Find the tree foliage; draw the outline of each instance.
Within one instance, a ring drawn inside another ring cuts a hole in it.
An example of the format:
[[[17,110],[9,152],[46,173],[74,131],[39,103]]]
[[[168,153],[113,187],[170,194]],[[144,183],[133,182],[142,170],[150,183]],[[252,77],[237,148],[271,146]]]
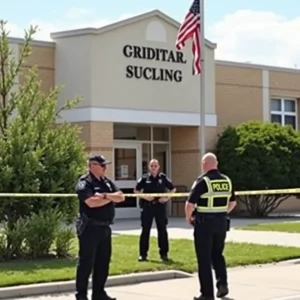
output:
[[[56,124],[56,120],[60,117],[63,110],[72,108],[77,105],[80,99],[68,100],[63,107],[57,108],[57,101],[60,90],[58,86],[49,91],[43,91],[38,75],[38,67],[29,68],[25,67],[27,60],[31,54],[31,42],[37,28],[31,27],[25,31],[24,43],[19,46],[20,51],[17,57],[9,43],[9,33],[6,29],[6,22],[0,20],[0,171],[0,192],[5,193],[74,193],[74,183],[84,168],[85,160],[84,144],[78,139],[79,127],[66,123]],[[75,198],[52,199],[44,198],[40,199],[34,198],[16,198],[12,197],[6,198],[0,197],[0,222],[7,222],[11,228],[20,217],[27,217],[33,213],[52,208],[57,208],[68,217],[74,217],[76,206]]]
[[[237,190],[243,191],[250,190],[280,189],[295,188],[299,186],[300,178],[300,133],[289,126],[284,126],[274,123],[264,123],[256,121],[251,121],[240,125],[236,127],[227,127],[218,139],[216,153],[218,157],[221,171],[229,175],[232,179]],[[239,197],[246,207],[249,212],[252,216],[266,216],[280,205],[284,201],[291,195],[250,195],[243,197]]]

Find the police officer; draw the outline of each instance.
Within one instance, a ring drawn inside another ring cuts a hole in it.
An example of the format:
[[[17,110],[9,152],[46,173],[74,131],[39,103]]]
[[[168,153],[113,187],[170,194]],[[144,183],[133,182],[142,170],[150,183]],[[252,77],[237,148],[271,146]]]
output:
[[[150,233],[153,221],[155,219],[158,235],[158,244],[160,257],[164,261],[168,261],[168,254],[169,248],[167,228],[167,224],[168,222],[167,217],[166,204],[169,199],[165,197],[144,197],[140,199],[141,217],[141,221],[142,231],[140,236],[139,249],[140,252],[139,261],[147,261],[147,256],[149,248],[149,243]],[[141,193],[141,191],[148,194],[155,193],[165,193],[167,190],[172,193],[176,191],[176,190],[171,180],[163,173],[159,172],[160,166],[157,159],[152,159],[149,164],[149,173],[145,174],[139,179],[135,188],[135,193]]]
[[[214,291],[211,265],[213,265],[215,272],[217,283],[217,297],[220,298],[224,297],[229,293],[227,279],[226,262],[223,253],[226,235],[226,231],[229,230],[229,220],[227,216],[230,211],[234,208],[236,204],[234,190],[230,178],[218,171],[218,164],[216,156],[212,153],[206,153],[202,159],[202,167],[204,174],[196,179],[192,187],[186,203],[185,212],[187,222],[194,226],[194,240],[198,264],[198,273],[201,289],[201,295],[193,300],[214,300]]]
[[[112,298],[107,295],[104,288],[109,272],[109,267],[112,249],[111,240],[111,230],[110,226],[113,222],[115,211],[114,204],[126,200],[123,194],[109,178],[105,177],[106,166],[111,163],[101,155],[90,156],[88,161],[89,169],[88,173],[80,177],[76,185],[76,191],[79,201],[79,215],[76,226],[79,240],[79,258],[76,277],[76,300],[88,300],[87,296],[88,284],[89,278],[93,269],[93,275],[92,300],[116,300],[116,298]]]

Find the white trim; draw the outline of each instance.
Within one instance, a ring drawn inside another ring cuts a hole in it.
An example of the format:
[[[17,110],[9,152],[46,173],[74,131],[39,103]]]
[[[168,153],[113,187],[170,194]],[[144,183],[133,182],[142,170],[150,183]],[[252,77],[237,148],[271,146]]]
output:
[[[157,17],[161,19],[165,22],[175,27],[176,30],[178,30],[180,26],[179,22],[157,9],[143,13],[133,16],[133,17],[106,25],[99,28],[91,28],[93,27],[79,29],[56,32],[51,33],[50,35],[52,39],[56,39],[70,37],[74,36],[91,35],[97,35],[122,28],[128,25],[132,25],[142,21],[149,20],[154,17]],[[216,49],[217,45],[205,39],[205,46],[206,46],[212,49]]]
[[[153,126],[151,126],[150,129],[150,142],[151,140],[150,149],[150,154],[151,160],[154,156],[153,153],[154,153],[153,138],[154,135],[153,130]]]
[[[172,128],[170,125],[169,130],[169,145],[168,150],[169,148],[168,155],[168,171],[167,175],[173,180],[172,171],[172,163],[171,159],[172,155],[172,138],[171,136],[172,132]],[[167,204],[167,210],[168,216],[172,216],[172,206],[171,201],[168,201]]]
[[[152,124],[186,126],[199,126],[200,113],[176,112],[143,110],[111,108],[91,107],[87,107],[83,108],[79,108],[62,111],[62,119],[57,119],[57,124],[65,121],[73,123],[74,122],[86,122],[95,121],[127,123]],[[205,125],[211,127],[217,127],[217,114],[205,114]]]
[[[267,70],[262,70],[262,102],[263,120],[265,122],[269,122],[270,120],[270,103],[269,98],[270,100],[269,91],[269,71]]]
[[[280,115],[281,117],[281,125],[285,126],[285,116],[291,116],[295,117],[295,128],[297,131],[298,127],[298,113],[297,100],[293,98],[289,98],[275,97],[275,96],[271,98],[270,102],[273,100],[281,100],[281,111],[277,111],[271,110],[270,114],[270,118],[273,115]],[[285,112],[284,109],[284,102],[287,101],[294,101],[295,103],[295,112]]]
[[[112,170],[114,181],[116,184],[120,189],[125,188],[134,188],[138,179],[142,176],[142,164],[141,166],[142,160],[141,158],[142,154],[142,147],[140,142],[132,143],[128,143],[128,142],[124,140],[125,141],[114,141],[113,149]],[[115,159],[114,155],[115,149],[135,149],[136,151],[136,180],[115,180]],[[138,217],[140,209],[139,210],[138,202],[139,198],[136,198],[136,207],[126,207],[116,208],[116,219],[123,219],[134,218]]]

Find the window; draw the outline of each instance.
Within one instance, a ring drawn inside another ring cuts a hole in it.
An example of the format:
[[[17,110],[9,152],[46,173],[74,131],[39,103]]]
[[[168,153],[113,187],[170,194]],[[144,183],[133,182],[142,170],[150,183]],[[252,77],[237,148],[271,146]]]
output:
[[[272,100],[271,98],[271,122],[275,122],[280,124],[283,125],[290,125],[295,129],[297,129],[297,105],[296,100],[292,99],[273,98]]]

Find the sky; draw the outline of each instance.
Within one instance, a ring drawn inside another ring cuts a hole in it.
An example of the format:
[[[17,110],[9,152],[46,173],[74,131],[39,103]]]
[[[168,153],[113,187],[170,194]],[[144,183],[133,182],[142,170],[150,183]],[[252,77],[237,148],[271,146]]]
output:
[[[204,32],[207,39],[217,44],[216,59],[270,65],[293,68],[300,68],[300,9],[300,0],[277,1],[271,0],[205,0],[204,11]],[[10,36],[17,37],[24,37],[24,30],[31,24],[39,26],[39,32],[35,35],[35,39],[44,40],[50,40],[50,32],[86,27],[98,27],[155,9],[158,9],[181,23],[190,5],[193,0],[117,0],[113,1],[101,0],[54,0],[50,1],[32,0],[21,1],[17,0],[0,0],[0,18],[8,21],[8,27],[10,31]]]

